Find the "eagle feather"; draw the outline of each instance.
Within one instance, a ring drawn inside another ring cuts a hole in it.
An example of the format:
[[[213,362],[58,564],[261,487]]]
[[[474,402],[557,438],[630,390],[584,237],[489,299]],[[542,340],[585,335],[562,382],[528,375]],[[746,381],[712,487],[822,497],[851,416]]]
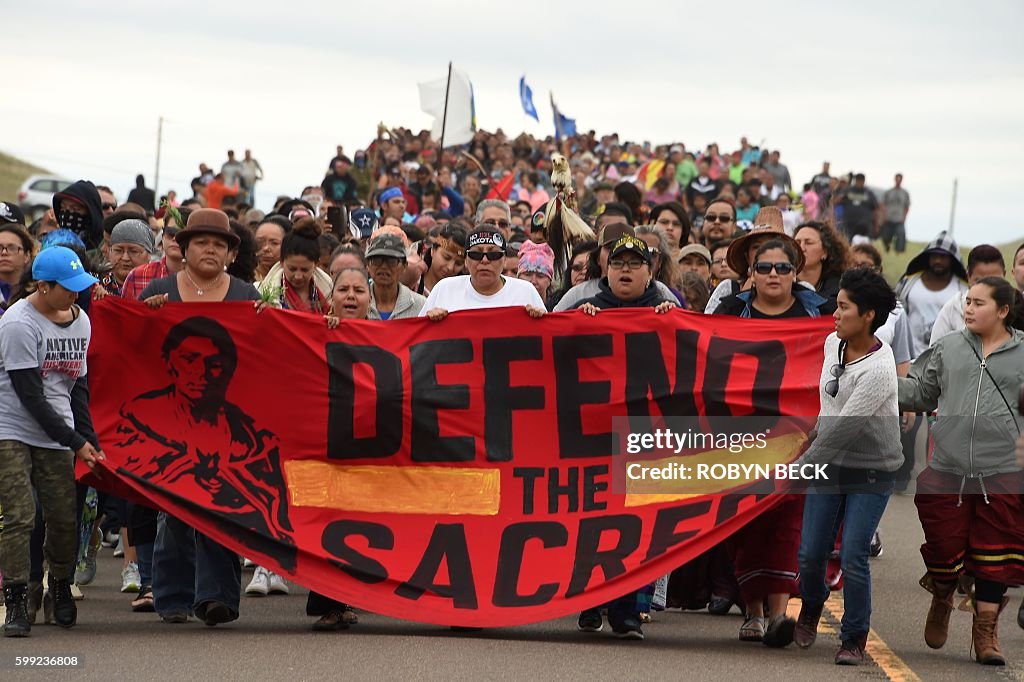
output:
[[[569,162],[563,154],[553,153],[552,158],[551,184],[556,193],[546,205],[544,223],[549,243],[555,254],[555,281],[561,280],[567,269],[573,246],[582,241],[595,239],[595,234],[592,228],[579,216],[576,193],[572,185],[572,177]]]

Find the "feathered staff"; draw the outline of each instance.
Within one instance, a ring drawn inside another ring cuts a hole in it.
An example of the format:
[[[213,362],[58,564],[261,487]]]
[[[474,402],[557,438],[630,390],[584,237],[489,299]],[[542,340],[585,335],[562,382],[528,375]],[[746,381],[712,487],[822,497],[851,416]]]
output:
[[[544,222],[548,242],[555,255],[554,272],[554,282],[561,282],[568,268],[573,246],[582,241],[596,239],[594,231],[578,214],[576,193],[572,185],[572,178],[568,160],[561,154],[555,152],[552,156],[552,167],[551,180],[555,193],[545,207]]]

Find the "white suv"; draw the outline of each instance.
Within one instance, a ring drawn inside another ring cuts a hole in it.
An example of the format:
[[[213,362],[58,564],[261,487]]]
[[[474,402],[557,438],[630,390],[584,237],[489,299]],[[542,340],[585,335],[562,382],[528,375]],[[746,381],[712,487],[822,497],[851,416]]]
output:
[[[18,194],[18,202],[28,221],[32,222],[52,207],[53,194],[62,191],[71,185],[71,181],[56,176],[33,175],[26,180],[21,187]]]

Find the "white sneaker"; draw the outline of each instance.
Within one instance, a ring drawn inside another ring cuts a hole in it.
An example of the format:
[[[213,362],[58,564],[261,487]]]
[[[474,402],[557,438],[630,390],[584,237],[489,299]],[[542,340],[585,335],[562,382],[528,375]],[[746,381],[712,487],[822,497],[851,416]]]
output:
[[[122,580],[121,593],[139,593],[141,585],[141,578],[138,567],[136,562],[130,562],[122,571]]]
[[[270,583],[269,572],[261,567],[257,567],[254,572],[253,578],[245,589],[246,596],[266,596],[269,591]]]
[[[280,594],[289,595],[289,588],[283,577],[273,572],[268,571],[266,572],[269,577],[269,594]]]
[[[124,555],[124,543],[122,538],[119,535],[113,554],[114,558],[122,558]]]
[[[243,558],[243,568],[254,568],[256,567],[256,563],[252,560],[247,558]]]

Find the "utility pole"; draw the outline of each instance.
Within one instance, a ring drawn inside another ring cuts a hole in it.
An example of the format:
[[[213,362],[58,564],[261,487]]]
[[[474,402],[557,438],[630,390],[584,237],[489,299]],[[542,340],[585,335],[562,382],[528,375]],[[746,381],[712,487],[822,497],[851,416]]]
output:
[[[156,153],[156,157],[153,189],[157,198],[159,198],[159,183],[160,163],[162,140],[162,133],[163,117],[160,115],[158,122],[158,129]]]
[[[953,237],[954,233],[955,215],[957,198],[958,188],[958,178],[954,178],[952,198],[951,211],[948,233],[950,237]]]

